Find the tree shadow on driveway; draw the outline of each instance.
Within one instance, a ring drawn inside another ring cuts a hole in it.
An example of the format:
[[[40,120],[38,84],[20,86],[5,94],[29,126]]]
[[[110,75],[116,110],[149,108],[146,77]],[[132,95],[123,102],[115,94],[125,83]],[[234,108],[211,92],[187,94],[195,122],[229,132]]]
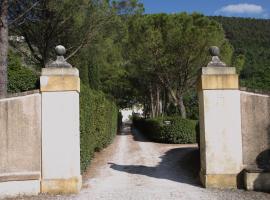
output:
[[[157,166],[151,167],[153,166],[133,165],[120,165],[113,163],[109,163],[111,168],[115,170],[132,174],[144,175],[150,177],[161,179],[165,179],[177,182],[190,184],[196,186],[200,186],[199,177],[200,161],[198,148],[184,147],[182,148],[177,148],[167,151],[164,155],[160,157],[161,161]]]

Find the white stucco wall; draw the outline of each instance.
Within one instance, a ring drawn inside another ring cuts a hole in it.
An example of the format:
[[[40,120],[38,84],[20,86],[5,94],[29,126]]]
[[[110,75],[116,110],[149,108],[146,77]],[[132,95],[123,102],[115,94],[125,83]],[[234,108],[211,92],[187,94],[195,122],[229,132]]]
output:
[[[43,179],[66,179],[80,176],[80,141],[79,118],[79,93],[75,91],[70,91],[68,92],[43,92],[42,95],[42,175]]]
[[[240,97],[240,92],[237,90],[203,90],[200,95],[200,106],[203,106],[201,114],[201,122],[205,124],[200,127],[204,129],[201,133],[201,153],[203,154],[202,159],[202,168],[204,168],[206,174],[236,174],[241,171],[242,163],[242,149],[241,126]]]

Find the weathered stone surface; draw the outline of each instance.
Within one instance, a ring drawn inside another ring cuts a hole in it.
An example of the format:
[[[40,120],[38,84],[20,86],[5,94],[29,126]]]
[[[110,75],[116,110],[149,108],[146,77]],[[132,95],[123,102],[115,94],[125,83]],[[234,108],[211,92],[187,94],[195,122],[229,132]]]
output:
[[[270,95],[264,95],[241,91],[241,107],[242,129],[243,151],[243,164],[248,168],[266,168],[270,169],[270,157],[269,152],[267,153],[270,149]]]
[[[75,177],[68,179],[61,179],[43,180],[41,182],[41,191],[42,193],[55,194],[74,194],[79,193],[82,185],[82,179],[80,175],[79,177]]]
[[[229,89],[234,90],[232,89],[238,90],[239,88],[239,84],[238,75],[232,74],[228,74],[224,75],[202,75],[199,81],[198,88],[200,90],[227,90]]]
[[[40,79],[40,90],[41,92],[45,92],[68,91],[75,91],[80,92],[80,78],[76,76],[41,76]]]
[[[41,92],[66,91],[76,91],[80,92],[80,83],[79,72],[77,68],[43,68],[42,71],[40,79],[40,90]]]
[[[41,108],[41,94],[33,94],[26,96],[9,98],[0,100],[0,149],[0,180],[4,181],[29,180],[29,175],[32,179],[39,179],[41,172]],[[35,175],[35,178],[31,176]]]
[[[203,183],[204,187],[209,188],[234,189],[238,188],[237,187],[237,175],[235,174],[209,174],[207,175],[201,174],[200,178],[202,183]]]

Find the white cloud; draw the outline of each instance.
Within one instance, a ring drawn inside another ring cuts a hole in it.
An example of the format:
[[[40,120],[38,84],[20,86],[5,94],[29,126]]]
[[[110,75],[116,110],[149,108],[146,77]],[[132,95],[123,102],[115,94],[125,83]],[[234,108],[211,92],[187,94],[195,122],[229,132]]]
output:
[[[264,13],[262,16],[263,18],[268,19],[269,18],[269,14],[268,13]]]
[[[223,7],[215,12],[215,14],[219,14],[223,13],[228,14],[261,14],[265,11],[264,10],[261,5],[251,4],[245,3],[241,3],[243,4],[231,4]]]

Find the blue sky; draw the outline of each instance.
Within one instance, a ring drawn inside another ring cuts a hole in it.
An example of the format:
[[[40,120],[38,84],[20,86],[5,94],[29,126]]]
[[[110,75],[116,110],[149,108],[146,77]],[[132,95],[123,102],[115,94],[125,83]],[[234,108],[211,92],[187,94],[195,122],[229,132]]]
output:
[[[171,13],[186,12],[190,13],[195,12],[199,12],[209,16],[216,15],[228,16],[247,17],[261,18],[265,18],[270,19],[270,0],[242,0],[244,1],[238,0],[139,0],[144,4],[146,13]]]

